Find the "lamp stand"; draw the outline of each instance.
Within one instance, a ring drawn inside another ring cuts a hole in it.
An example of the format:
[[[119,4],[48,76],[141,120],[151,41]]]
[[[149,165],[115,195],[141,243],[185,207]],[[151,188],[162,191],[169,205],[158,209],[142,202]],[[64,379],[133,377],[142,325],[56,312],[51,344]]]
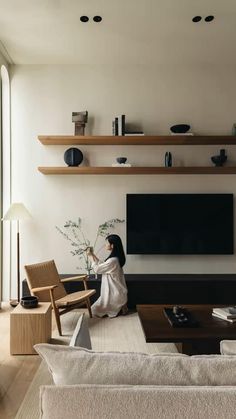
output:
[[[13,307],[15,307],[19,304],[20,300],[20,241],[19,224],[19,220],[17,220],[17,300],[15,299],[10,300],[10,305]]]

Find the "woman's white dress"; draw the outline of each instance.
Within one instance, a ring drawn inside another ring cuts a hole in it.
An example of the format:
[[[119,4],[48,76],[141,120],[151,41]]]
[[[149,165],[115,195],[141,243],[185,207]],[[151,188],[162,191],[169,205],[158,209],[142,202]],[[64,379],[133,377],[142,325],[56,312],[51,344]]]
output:
[[[101,289],[101,294],[97,301],[91,307],[93,316],[102,317],[107,314],[110,317],[116,317],[120,311],[123,305],[127,304],[127,287],[125,281],[123,270],[120,266],[119,261],[117,257],[112,257],[104,262],[93,262],[92,266],[95,273],[102,274]]]

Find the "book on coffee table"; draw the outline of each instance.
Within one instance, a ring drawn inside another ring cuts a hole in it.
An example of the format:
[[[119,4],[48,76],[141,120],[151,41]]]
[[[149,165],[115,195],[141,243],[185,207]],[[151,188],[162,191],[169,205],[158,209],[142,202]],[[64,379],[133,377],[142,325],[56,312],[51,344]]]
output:
[[[222,317],[222,316],[217,314],[213,312],[212,311],[212,316],[225,321],[232,323],[236,323],[236,318],[233,319],[229,318]]]
[[[215,314],[222,317],[222,318],[227,319],[236,319],[236,307],[232,307],[234,306],[230,307],[216,308],[213,308],[213,309],[212,315],[213,313]]]

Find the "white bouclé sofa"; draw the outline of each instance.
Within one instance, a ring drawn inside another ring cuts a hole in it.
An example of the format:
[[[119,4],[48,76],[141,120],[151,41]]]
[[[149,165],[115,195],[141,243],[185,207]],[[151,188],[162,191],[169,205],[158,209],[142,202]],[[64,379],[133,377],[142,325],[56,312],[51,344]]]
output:
[[[236,358],[229,342],[222,343],[221,350],[226,355],[198,356],[188,356],[180,354],[159,354],[151,355],[139,353],[111,352],[95,352],[85,348],[90,348],[91,344],[88,332],[85,326],[83,317],[81,317],[69,347],[44,344],[35,345],[35,349],[47,363],[49,369],[52,374],[55,385],[42,386],[40,393],[40,405],[41,419],[161,419],[232,419],[236,417]]]

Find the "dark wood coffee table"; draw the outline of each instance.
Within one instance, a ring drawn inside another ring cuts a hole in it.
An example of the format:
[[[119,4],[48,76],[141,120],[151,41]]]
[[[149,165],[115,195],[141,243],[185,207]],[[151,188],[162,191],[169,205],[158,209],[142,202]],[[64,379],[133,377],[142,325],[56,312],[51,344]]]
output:
[[[224,339],[236,339],[236,323],[232,323],[216,318],[212,316],[212,309],[215,307],[222,307],[216,304],[217,305],[183,305],[183,307],[189,310],[194,316],[199,323],[198,327],[190,328],[191,327],[179,328],[172,327],[168,321],[163,311],[164,307],[173,307],[173,305],[137,305],[137,309],[145,337],[147,343],[154,342],[165,342],[182,343],[182,352],[189,355],[198,354],[209,354],[220,353],[220,341]],[[177,346],[179,350],[180,345]]]

